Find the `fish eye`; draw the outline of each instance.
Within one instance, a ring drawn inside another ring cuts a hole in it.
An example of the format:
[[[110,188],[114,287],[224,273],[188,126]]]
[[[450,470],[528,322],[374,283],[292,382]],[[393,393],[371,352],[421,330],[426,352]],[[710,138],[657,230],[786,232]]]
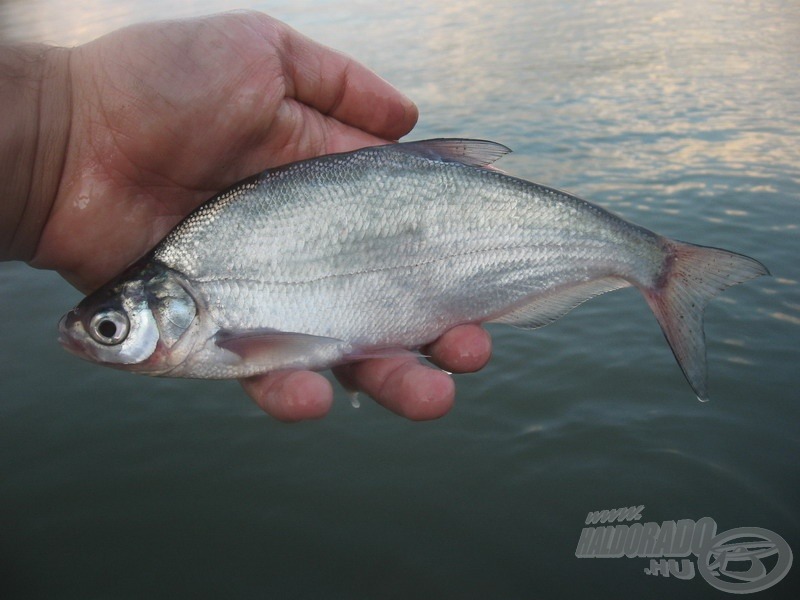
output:
[[[98,312],[92,317],[89,328],[89,333],[94,340],[103,345],[115,345],[120,343],[126,338],[129,331],[129,321],[126,315],[122,312],[111,309],[106,309]]]

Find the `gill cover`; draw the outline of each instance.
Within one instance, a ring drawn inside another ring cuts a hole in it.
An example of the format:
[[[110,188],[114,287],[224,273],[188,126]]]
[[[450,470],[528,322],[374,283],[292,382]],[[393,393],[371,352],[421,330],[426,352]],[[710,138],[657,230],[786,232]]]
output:
[[[163,362],[168,358],[169,352],[190,326],[196,315],[195,302],[172,271],[156,266],[145,266],[141,268],[133,268],[87,297],[74,309],[63,317],[59,325],[61,343],[70,351],[85,359],[123,368],[147,371],[157,371],[164,367]]]

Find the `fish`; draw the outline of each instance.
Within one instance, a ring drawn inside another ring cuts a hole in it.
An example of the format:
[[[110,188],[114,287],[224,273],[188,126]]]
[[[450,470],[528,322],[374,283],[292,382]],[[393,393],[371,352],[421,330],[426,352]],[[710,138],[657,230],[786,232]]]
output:
[[[492,164],[511,150],[492,141],[448,138],[386,144],[294,162],[256,174],[226,189],[195,209],[142,258],[79,303],[59,322],[59,339],[68,351],[100,364],[154,376],[219,379],[242,378],[284,369],[322,370],[345,363],[421,349],[453,327],[467,323],[504,323],[529,330],[548,325],[592,297],[631,285],[640,291],[654,314],[686,378],[699,399],[708,399],[703,313],[708,301],[727,287],[770,273],[761,262],[734,252],[682,242],[655,233],[574,195],[506,174]]]

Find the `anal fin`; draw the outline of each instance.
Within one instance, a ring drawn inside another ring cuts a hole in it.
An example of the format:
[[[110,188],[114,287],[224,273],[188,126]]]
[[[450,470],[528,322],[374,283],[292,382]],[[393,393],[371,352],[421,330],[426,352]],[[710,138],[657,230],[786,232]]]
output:
[[[606,277],[593,280],[561,285],[536,295],[521,305],[489,321],[490,322],[509,324],[521,328],[532,329],[542,327],[557,320],[579,305],[595,296],[621,288],[629,286],[630,282],[618,277]]]

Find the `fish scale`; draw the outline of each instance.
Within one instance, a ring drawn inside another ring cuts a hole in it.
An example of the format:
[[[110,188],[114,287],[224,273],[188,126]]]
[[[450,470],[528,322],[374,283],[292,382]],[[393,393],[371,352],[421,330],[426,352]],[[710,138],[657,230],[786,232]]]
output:
[[[188,377],[241,377],[283,368],[321,368],[425,345],[459,323],[496,321],[531,328],[546,325],[593,296],[630,285],[638,287],[653,310],[686,376],[699,398],[707,397],[702,312],[707,301],[724,288],[768,272],[758,261],[734,253],[679,242],[653,233],[573,195],[507,175],[488,166],[509,149],[488,141],[443,139],[380,146],[298,162],[250,177],[197,208],[136,265],[81,303],[61,324],[70,348],[92,360],[148,374]],[[90,319],[104,310],[120,323],[137,324],[137,337],[155,336],[158,341],[119,342],[124,361],[114,359],[115,344],[103,344]],[[195,315],[180,338],[167,345],[158,330],[174,309]],[[165,282],[186,296],[151,306]]]

